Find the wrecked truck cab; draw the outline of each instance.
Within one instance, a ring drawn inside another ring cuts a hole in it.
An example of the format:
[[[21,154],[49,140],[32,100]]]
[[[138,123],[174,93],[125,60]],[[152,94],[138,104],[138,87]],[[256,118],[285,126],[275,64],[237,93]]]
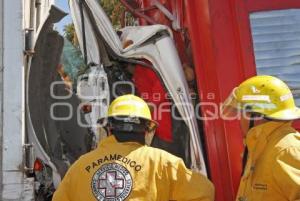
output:
[[[173,41],[171,32],[167,26],[161,25],[126,27],[122,30],[121,39],[115,31],[110,21],[104,11],[96,0],[83,1],[71,0],[70,5],[71,14],[73,19],[81,50],[86,57],[87,62],[99,64],[109,68],[111,60],[137,64],[141,64],[141,62],[147,67],[150,62],[150,68],[155,71],[161,80],[183,120],[188,128],[190,134],[191,168],[197,169],[206,175],[206,169],[203,155],[203,151],[200,139],[200,135],[194,111],[191,106],[193,105],[190,97],[187,83],[177,51]],[[124,44],[126,39],[132,41],[130,45],[124,48],[122,44]],[[149,63],[142,62],[143,60],[147,60]]]

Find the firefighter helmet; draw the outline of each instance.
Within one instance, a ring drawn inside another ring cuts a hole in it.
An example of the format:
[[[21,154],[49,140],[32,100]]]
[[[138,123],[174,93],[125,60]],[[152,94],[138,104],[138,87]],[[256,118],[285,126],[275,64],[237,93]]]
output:
[[[246,80],[233,90],[231,94],[225,101],[223,105],[223,111],[233,111],[230,109],[245,110],[254,113],[262,114],[265,118],[269,119],[278,120],[294,120],[300,118],[300,110],[295,104],[293,96],[290,89],[284,82],[277,78],[272,76],[260,75],[262,76],[255,76]]]
[[[154,130],[158,125],[158,123],[152,120],[151,113],[149,108],[146,102],[142,99],[136,96],[132,95],[124,95],[117,98],[113,101],[109,107],[108,112],[108,119],[112,119],[119,120],[118,122],[122,121],[124,122],[138,124],[143,124],[147,127],[146,129],[150,131]]]

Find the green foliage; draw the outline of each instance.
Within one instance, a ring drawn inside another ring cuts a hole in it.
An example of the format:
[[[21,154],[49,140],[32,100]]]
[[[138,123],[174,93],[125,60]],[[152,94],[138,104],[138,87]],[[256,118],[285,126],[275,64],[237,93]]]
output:
[[[99,2],[102,7],[110,19],[111,19],[112,23],[115,27],[119,27],[120,25],[120,16],[124,11],[123,6],[122,8],[121,4],[119,0],[99,0]]]
[[[130,13],[126,13],[126,16],[125,13],[125,8],[120,1],[121,0],[99,0],[99,2],[102,8],[103,8],[107,15],[110,19],[115,29],[117,29],[121,28],[121,23],[125,15],[125,23],[128,25],[133,25],[135,21],[133,17]],[[78,47],[78,42],[75,31],[74,25],[75,24],[71,23],[67,25],[66,24],[63,31],[66,38],[74,45]]]
[[[76,35],[75,28],[73,23],[71,23],[66,25],[65,24],[63,31],[64,31],[64,35],[66,39],[67,38],[76,48],[78,45],[77,37]]]
[[[127,13],[126,14],[126,18],[125,15],[125,13],[126,9],[120,1],[121,0],[99,0],[99,2],[102,8],[103,8],[107,15],[110,19],[115,29],[117,29],[121,28],[121,22],[123,19],[125,17],[125,23],[128,24],[134,24],[134,19],[131,14]]]

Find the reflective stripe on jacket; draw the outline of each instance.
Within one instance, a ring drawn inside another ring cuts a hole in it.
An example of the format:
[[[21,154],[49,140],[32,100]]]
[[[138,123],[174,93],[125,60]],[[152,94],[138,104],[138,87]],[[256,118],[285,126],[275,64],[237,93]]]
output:
[[[244,174],[241,180],[236,201],[293,201],[300,200],[300,134],[291,127],[291,122],[276,122],[272,121],[255,127],[250,130],[247,135],[246,142],[249,152],[248,158]]]
[[[54,195],[53,201],[77,201],[112,200],[154,201],[183,200],[211,201],[214,200],[214,188],[211,182],[203,175],[191,171],[186,168],[182,160],[164,151],[132,142],[118,143],[113,135],[101,141],[96,150],[84,155],[71,166]]]

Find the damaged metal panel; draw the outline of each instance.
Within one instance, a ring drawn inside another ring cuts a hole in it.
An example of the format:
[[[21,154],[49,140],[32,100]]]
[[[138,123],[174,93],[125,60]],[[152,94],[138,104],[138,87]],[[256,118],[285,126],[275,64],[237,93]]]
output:
[[[46,163],[51,166],[56,176],[56,169],[61,177],[63,176],[68,167],[68,163],[75,161],[79,156],[88,151],[86,143],[88,133],[87,129],[83,128],[78,125],[77,112],[79,101],[75,95],[68,92],[57,71],[58,64],[60,63],[61,55],[64,42],[63,37],[53,30],[53,24],[62,18],[64,15],[60,10],[52,6],[48,17],[40,31],[35,46],[35,53],[32,60],[30,68],[28,69],[27,88],[27,113],[28,133],[29,141],[35,145],[35,156],[41,159]],[[54,180],[55,187],[60,179],[58,175]],[[71,118],[65,118],[69,116]]]
[[[300,33],[300,9],[290,9],[286,10],[278,10],[252,13],[250,17],[252,32],[255,54],[257,70],[257,74],[273,75],[278,77],[286,82],[292,90],[297,104],[300,107]]]

